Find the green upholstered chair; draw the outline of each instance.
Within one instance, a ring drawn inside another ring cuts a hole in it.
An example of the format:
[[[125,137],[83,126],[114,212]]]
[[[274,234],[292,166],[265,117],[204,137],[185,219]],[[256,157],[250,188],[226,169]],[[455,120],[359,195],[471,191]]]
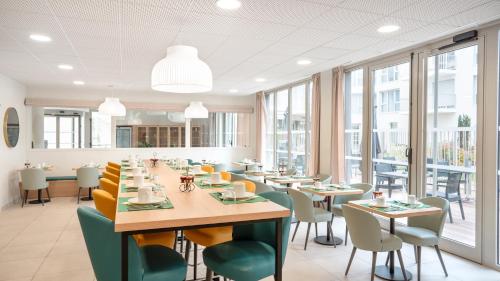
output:
[[[250,180],[255,183],[256,189],[255,193],[258,194],[266,192],[269,192],[275,190],[272,187],[262,182],[254,180]]]
[[[420,280],[421,262],[421,246],[429,246],[434,247],[439,258],[441,265],[446,276],[448,275],[438,244],[443,230],[446,219],[446,215],[450,206],[449,202],[446,199],[437,197],[427,197],[420,200],[422,203],[442,209],[442,213],[435,215],[412,217],[408,218],[407,226],[397,227],[395,234],[399,237],[406,243],[414,245],[417,266],[418,280]]]
[[[41,198],[41,192],[44,188],[47,191],[48,201],[50,201],[50,197],[48,189],[48,183],[47,183],[43,169],[39,168],[27,168],[22,170],[21,171],[21,175],[22,187],[24,191],[24,197],[22,201],[22,208],[26,204],[28,196],[29,191],[37,191],[39,196],[38,196],[41,200],[42,205],[44,205],[45,200]]]
[[[347,225],[350,230],[353,247],[351,255],[345,274],[347,276],[350,267],[353,259],[358,248],[364,250],[372,252],[372,257],[371,280],[374,281],[374,276],[377,254],[379,252],[383,252],[396,251],[405,281],[408,280],[405,271],[400,249],[402,248],[402,240],[398,237],[382,230],[379,222],[371,213],[357,209],[348,205],[343,205],[343,212]]]
[[[312,199],[314,204],[318,206],[319,206],[320,203],[325,209],[324,204],[325,196],[316,195],[311,193],[309,193],[309,194]],[[332,178],[332,176],[328,175],[319,175],[320,181],[325,185],[327,184],[331,184]]]
[[[247,177],[243,174],[239,174],[231,172],[231,181],[238,181],[247,180]]]
[[[96,210],[88,207],[79,207],[77,212],[80,223],[95,275],[97,281],[121,281],[121,235],[114,232],[114,223]],[[128,246],[129,250],[129,254],[128,258],[129,264],[129,281],[144,281],[185,280],[187,270],[187,266],[181,255],[171,249],[161,246],[146,246],[139,248],[132,236],[129,236]]]
[[[240,281],[253,281],[262,279],[275,273],[275,222],[263,222],[243,225],[235,225],[233,228],[233,240],[204,249],[203,254],[203,258],[207,268],[207,280],[211,280],[213,271],[221,275],[230,279]],[[271,191],[259,195],[272,201],[293,211],[293,200],[285,193]],[[290,228],[291,216],[283,218],[282,231],[282,260],[284,261],[286,254]]]
[[[331,229],[331,221],[333,214],[330,212],[322,208],[317,208],[313,206],[313,201],[308,194],[292,188],[288,188],[288,193],[293,200],[294,204],[295,216],[297,220],[296,227],[291,240],[293,242],[298,229],[301,222],[307,222],[308,224],[306,236],[305,241],[304,250],[306,250],[308,241],[311,224],[315,223],[316,237],[318,236],[317,223],[326,222],[329,229]],[[332,231],[328,233],[334,233]]]
[[[374,189],[371,184],[363,183],[359,183],[355,184],[350,184],[351,187],[354,188],[363,190],[365,192],[363,194],[335,196],[332,205],[332,211],[335,216],[343,217],[342,205],[350,201],[357,200],[370,199],[372,195]],[[348,232],[348,228],[346,223],[345,237],[344,241],[347,246]]]
[[[80,199],[80,193],[82,188],[88,188],[89,195],[88,198],[90,201],[91,197],[91,193],[93,188],[95,188],[99,187],[99,172],[98,168],[94,167],[81,167],[76,170],[77,177],[77,183],[79,188],[78,191],[78,195],[77,202],[79,205]]]

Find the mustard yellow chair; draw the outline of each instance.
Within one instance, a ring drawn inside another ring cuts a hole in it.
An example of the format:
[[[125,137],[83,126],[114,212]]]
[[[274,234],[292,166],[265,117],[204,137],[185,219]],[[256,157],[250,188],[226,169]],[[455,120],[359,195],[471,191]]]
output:
[[[107,179],[111,181],[117,185],[119,184],[119,176],[118,176],[106,171],[105,170],[102,174],[102,178],[103,178]]]
[[[121,169],[121,165],[117,163],[113,162],[108,162],[107,166],[109,166],[116,169],[120,170]]]
[[[222,171],[220,172],[221,176],[222,179],[227,181],[231,181],[231,173],[226,171]]]
[[[256,187],[255,183],[251,181],[247,180],[242,180],[240,181],[234,181],[236,182],[240,182],[244,183],[246,187],[246,191],[249,192],[255,193]]]
[[[175,241],[175,235],[174,231],[168,231],[170,232],[165,232],[145,234],[137,234],[133,236],[137,243],[139,247],[150,245],[159,245],[167,247],[173,249]],[[93,194],[95,202],[96,209],[106,217],[113,221],[115,220],[116,208],[117,200],[111,194],[104,190],[95,190]]]
[[[119,177],[120,175],[120,169],[117,169],[110,166],[106,166],[106,172],[112,173],[113,174]]]
[[[213,166],[209,165],[204,165],[200,168],[204,171],[208,173],[210,173],[210,174],[215,172],[215,168]]]
[[[194,271],[193,276],[195,281],[197,278],[197,273],[198,251],[198,245],[201,245],[205,247],[209,247],[232,240],[232,234],[233,226],[228,226],[226,227],[217,227],[197,229],[189,230],[185,230],[184,233],[186,240],[187,240],[185,252],[185,258],[186,262],[189,262],[189,258],[191,246],[191,241],[194,245],[194,250],[193,248],[194,256]]]
[[[117,184],[110,180],[106,178],[101,178],[99,182],[99,186],[101,190],[105,191],[113,196],[113,198],[116,198],[118,195],[118,184]]]

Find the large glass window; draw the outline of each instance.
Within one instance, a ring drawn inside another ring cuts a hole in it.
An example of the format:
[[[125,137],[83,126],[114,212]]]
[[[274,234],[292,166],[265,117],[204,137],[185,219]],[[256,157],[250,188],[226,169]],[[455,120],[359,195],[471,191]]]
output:
[[[191,119],[191,147],[249,147],[249,137],[250,115],[246,113],[218,112],[210,112],[208,119]]]
[[[48,111],[43,120],[43,143],[45,148],[78,148],[82,147],[80,138],[81,120],[80,115],[63,115],[50,111]]]
[[[111,117],[100,113],[95,111],[91,112],[91,136],[90,147],[95,148],[111,148]]]
[[[345,151],[345,181],[348,183],[358,183],[362,182],[361,155],[362,126],[363,122],[363,70],[361,69],[356,70],[345,73],[345,91],[344,98],[345,118],[344,123],[345,135],[344,139]]]
[[[264,162],[268,169],[274,168],[281,163],[285,164],[290,168],[296,169],[298,173],[307,174],[307,166],[310,155],[310,138],[311,130],[310,126],[311,112],[311,92],[312,82],[309,81],[293,85],[266,94],[266,143],[265,147],[266,151],[266,158]]]

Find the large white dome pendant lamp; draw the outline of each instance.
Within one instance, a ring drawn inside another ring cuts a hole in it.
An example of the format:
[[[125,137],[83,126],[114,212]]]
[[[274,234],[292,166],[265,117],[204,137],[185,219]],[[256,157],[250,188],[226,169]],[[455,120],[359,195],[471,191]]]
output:
[[[164,92],[179,93],[197,93],[212,91],[212,73],[210,67],[204,62],[198,58],[198,50],[194,47],[182,45],[176,45],[168,48],[166,57],[157,62],[152,69],[151,80],[151,86],[153,90]]]
[[[184,113],[185,117],[190,119],[195,118],[208,118],[208,109],[203,106],[202,102],[194,101],[196,102],[190,102],[190,105],[186,108]]]
[[[120,102],[118,98],[110,97],[106,97],[104,102],[100,104],[99,108],[98,109],[99,113],[105,114],[111,116],[118,117],[122,117],[126,115],[126,109],[124,105]]]

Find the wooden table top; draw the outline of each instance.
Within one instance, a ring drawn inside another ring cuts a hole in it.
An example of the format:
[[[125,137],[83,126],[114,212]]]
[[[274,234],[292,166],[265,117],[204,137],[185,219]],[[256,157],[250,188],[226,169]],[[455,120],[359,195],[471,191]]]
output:
[[[312,186],[299,186],[298,189],[302,191],[322,196],[330,196],[345,195],[349,195],[362,194],[365,192],[364,191],[360,189],[348,188],[344,189],[324,190],[317,190],[312,188]]]
[[[424,208],[418,209],[409,209],[398,211],[385,212],[381,210],[361,205],[373,202],[372,200],[357,200],[355,201],[349,201],[348,204],[350,206],[358,209],[376,214],[384,217],[391,218],[397,218],[412,217],[429,215],[440,214],[442,211],[442,209],[435,207]]]
[[[275,173],[272,172],[260,171],[246,171],[244,172],[246,175],[253,176],[271,176]]]
[[[233,165],[240,166],[246,166],[261,165],[260,163],[256,162],[232,162]]]
[[[225,205],[213,198],[209,193],[216,191],[213,189],[204,189],[196,188],[190,192],[182,192],[178,189],[180,182],[180,174],[162,163],[154,168],[148,168],[148,173],[159,176],[161,185],[165,187],[165,192],[175,208],[142,211],[116,212],[115,227],[115,232],[134,231],[167,228],[179,228],[192,226],[203,225],[270,219],[290,216],[290,210],[271,201],[254,203]],[[120,187],[118,197],[133,197],[137,196],[137,192],[122,192]]]
[[[265,177],[266,180],[281,184],[298,183],[313,183],[314,181],[314,179],[313,178],[305,177],[297,177],[287,176],[280,178],[282,177],[278,177],[268,176],[270,177]]]

